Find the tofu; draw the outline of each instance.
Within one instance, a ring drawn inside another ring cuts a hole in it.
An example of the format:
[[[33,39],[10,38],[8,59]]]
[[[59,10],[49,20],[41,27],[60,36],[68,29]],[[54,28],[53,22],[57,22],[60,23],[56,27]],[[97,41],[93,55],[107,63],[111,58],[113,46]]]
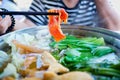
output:
[[[51,54],[51,53],[44,51],[46,52],[42,53],[42,57],[41,57],[44,64],[48,64],[49,66],[47,70],[47,71],[51,71],[57,73],[64,73],[69,71],[69,69],[63,66],[59,63],[57,61]]]
[[[74,71],[72,72],[65,73],[61,75],[57,75],[56,73],[52,72],[45,72],[44,75],[44,79],[42,80],[95,80],[93,78],[89,73],[85,72]]]

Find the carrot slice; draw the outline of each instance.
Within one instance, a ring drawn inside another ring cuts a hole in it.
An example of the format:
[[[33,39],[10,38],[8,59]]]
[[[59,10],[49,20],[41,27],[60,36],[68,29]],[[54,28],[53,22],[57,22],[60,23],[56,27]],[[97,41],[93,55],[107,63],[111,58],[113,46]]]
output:
[[[55,9],[52,9],[47,12],[58,12],[59,14],[59,16],[57,16],[53,15],[55,16],[51,15],[48,16],[49,20],[49,24],[48,25],[50,34],[52,35],[56,42],[58,42],[63,39],[66,38],[65,33],[64,35],[61,29],[61,26],[60,25],[62,22],[67,23],[68,14],[66,13],[64,9],[57,9],[59,10]]]

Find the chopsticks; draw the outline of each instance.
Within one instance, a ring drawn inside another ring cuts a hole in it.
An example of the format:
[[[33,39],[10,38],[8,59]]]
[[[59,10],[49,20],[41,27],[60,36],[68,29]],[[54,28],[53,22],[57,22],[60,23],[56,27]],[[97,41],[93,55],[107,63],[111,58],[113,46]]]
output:
[[[21,11],[23,12],[19,11],[8,11],[6,12],[0,11],[0,15],[59,15],[59,13],[47,12],[27,12]]]

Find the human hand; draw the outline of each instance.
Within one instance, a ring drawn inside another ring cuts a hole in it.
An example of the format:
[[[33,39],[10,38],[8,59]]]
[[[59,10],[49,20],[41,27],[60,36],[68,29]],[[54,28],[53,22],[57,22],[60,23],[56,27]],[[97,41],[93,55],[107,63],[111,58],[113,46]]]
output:
[[[10,16],[5,16],[3,19],[0,15],[0,34],[4,34],[10,25],[12,24]]]

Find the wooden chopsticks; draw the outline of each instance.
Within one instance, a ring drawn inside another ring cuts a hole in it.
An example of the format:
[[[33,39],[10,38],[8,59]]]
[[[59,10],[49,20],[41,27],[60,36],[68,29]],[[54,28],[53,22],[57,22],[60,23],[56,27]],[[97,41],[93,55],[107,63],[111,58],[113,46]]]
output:
[[[0,11],[0,15],[59,15],[59,13],[47,12],[27,12],[21,11],[23,12],[19,11],[10,11],[6,12]]]

